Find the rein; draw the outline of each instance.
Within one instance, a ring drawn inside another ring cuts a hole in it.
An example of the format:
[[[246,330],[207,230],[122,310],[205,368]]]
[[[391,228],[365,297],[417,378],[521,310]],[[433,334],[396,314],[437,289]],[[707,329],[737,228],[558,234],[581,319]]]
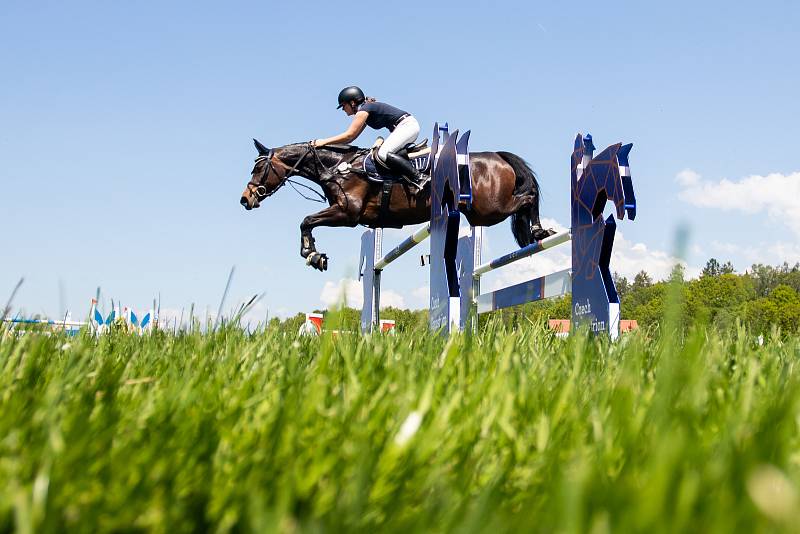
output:
[[[346,154],[341,157],[333,167],[328,168],[322,162],[316,148],[313,144],[308,143],[306,150],[293,166],[284,175],[279,183],[273,190],[268,192],[265,184],[271,168],[277,175],[277,171],[272,163],[272,159],[275,155],[275,151],[271,149],[267,155],[263,155],[256,158],[256,162],[263,160],[267,161],[264,171],[261,176],[256,187],[255,193],[263,200],[271,196],[288,182],[297,193],[304,199],[325,204],[329,200],[323,195],[308,185],[289,179],[298,169],[309,153],[313,153],[315,170],[322,184],[330,179],[322,177],[325,175],[333,175],[332,169],[336,169],[345,159]],[[304,195],[296,186],[302,187],[309,190],[318,196],[320,200]],[[319,173],[320,165],[324,171],[324,175]],[[357,151],[353,158],[354,159],[359,155]]]

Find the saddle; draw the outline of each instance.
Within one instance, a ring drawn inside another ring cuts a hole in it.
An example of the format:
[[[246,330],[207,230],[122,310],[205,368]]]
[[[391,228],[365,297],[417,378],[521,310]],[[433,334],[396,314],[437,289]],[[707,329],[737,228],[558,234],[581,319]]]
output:
[[[372,182],[382,184],[388,181],[402,182],[403,180],[395,175],[393,171],[382,161],[378,158],[377,153],[384,141],[383,137],[378,137],[365,158],[364,163],[364,169],[367,179]],[[428,140],[427,138],[420,142],[408,144],[396,153],[398,155],[409,160],[419,172],[424,173],[427,168],[429,161],[431,149],[428,145]]]

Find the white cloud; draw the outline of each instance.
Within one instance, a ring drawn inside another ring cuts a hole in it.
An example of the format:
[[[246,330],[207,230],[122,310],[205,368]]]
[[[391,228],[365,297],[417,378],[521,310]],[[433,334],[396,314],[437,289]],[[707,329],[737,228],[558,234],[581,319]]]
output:
[[[241,324],[246,325],[249,323],[253,323],[253,324],[264,321],[269,310],[265,303],[261,301],[258,301],[249,308],[241,317]],[[239,305],[246,304],[246,302],[244,302]]]
[[[676,175],[676,181],[681,185],[685,187],[693,186],[699,183],[701,176],[696,172],[690,169],[684,169]]]
[[[752,245],[743,246],[728,242],[723,242],[716,240],[712,240],[711,245],[712,250],[718,254],[736,255],[743,256],[748,261],[753,261],[763,254],[763,250],[756,246]],[[722,258],[725,260],[728,258]]]
[[[552,229],[558,232],[562,232],[568,230],[569,228],[563,225],[554,219],[546,217],[541,217],[540,220],[541,226],[546,229]]]
[[[532,279],[569,268],[571,264],[571,249],[569,245],[565,244],[545,252],[520,260],[501,268],[489,283],[482,282],[480,292],[484,293]],[[490,258],[484,258],[483,262],[492,260]]]
[[[695,206],[740,211],[749,214],[765,213],[772,219],[787,226],[791,231],[800,236],[800,172],[789,174],[772,173],[765,176],[753,175],[734,181],[723,179],[717,182],[705,181],[694,171],[687,169],[678,174],[675,180],[683,189],[679,194],[680,199]]]
[[[382,290],[381,293],[380,304],[381,302],[381,308],[389,307],[402,308],[406,308],[405,301],[403,296],[397,292],[392,290]]]
[[[747,263],[741,270],[748,269],[753,264],[757,263],[773,265],[777,265],[787,262],[790,264],[800,262],[800,247],[797,243],[775,242],[763,242],[756,244],[752,244],[745,246],[727,242],[721,242],[716,240],[711,243],[712,249],[719,254],[740,255]]]
[[[494,230],[489,230],[485,226],[481,236],[482,244],[482,257],[481,262],[489,261],[490,259],[512,251],[510,250],[493,250],[493,245],[494,241],[493,236]],[[554,219],[543,217],[539,220],[543,229],[551,229],[558,233],[568,230],[569,228],[563,225]],[[508,219],[502,223],[508,227],[510,219]],[[511,232],[510,227],[506,231]],[[497,225],[493,229],[501,225]]]
[[[427,283],[426,285],[418,287],[412,290],[411,294],[414,298],[426,301],[429,299],[430,289],[429,285]]]
[[[405,292],[404,307],[411,309],[423,309],[429,307],[429,284],[425,283],[424,285],[414,288],[409,291]]]
[[[362,284],[356,280],[348,278],[343,278],[337,283],[328,280],[321,289],[320,300],[327,308],[343,305],[353,307],[361,307],[363,300]]]
[[[790,243],[778,242],[770,244],[767,248],[767,251],[774,256],[775,260],[770,263],[779,264],[785,262],[792,264],[800,262],[800,246],[796,243]],[[763,256],[759,261],[760,263],[764,263]]]
[[[326,308],[337,307],[343,304],[348,307],[361,308],[363,304],[363,293],[362,284],[360,281],[348,278],[344,278],[339,280],[338,284],[330,281],[326,282],[321,291],[320,300]],[[391,307],[405,308],[405,301],[403,296],[394,290],[382,289],[381,294],[381,308]]]
[[[615,238],[614,247],[610,264],[612,272],[616,272],[630,279],[643,270],[652,276],[654,280],[662,280],[667,279],[674,266],[679,263],[684,265],[686,278],[693,278],[699,276],[701,269],[689,265],[684,261],[678,259],[666,252],[648,248],[644,243],[633,243],[625,239],[623,234],[618,230]]]

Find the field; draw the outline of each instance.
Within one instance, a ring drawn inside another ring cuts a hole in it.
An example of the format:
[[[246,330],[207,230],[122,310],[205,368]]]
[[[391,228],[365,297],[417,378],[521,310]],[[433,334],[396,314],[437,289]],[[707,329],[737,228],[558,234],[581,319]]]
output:
[[[760,345],[745,330],[724,338],[701,327],[682,335],[636,332],[613,344],[576,334],[564,341],[535,326],[510,331],[491,323],[480,335],[444,339],[422,331],[366,338],[350,335],[298,339],[277,329],[248,336],[229,326],[213,333],[55,337],[28,335],[0,340],[0,531],[220,531],[418,531],[711,532],[794,531],[800,523],[800,340],[775,335]]]

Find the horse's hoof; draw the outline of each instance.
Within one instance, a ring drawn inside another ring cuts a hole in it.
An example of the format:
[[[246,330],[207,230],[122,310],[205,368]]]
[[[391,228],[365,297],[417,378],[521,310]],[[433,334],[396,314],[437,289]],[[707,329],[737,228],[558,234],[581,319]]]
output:
[[[307,264],[320,271],[324,271],[327,270],[328,264],[328,259],[327,255],[322,253],[314,252],[307,257],[306,262]]]
[[[537,228],[532,230],[532,237],[533,241],[540,241],[552,235],[557,233],[552,229],[548,229],[546,230],[542,228]]]

